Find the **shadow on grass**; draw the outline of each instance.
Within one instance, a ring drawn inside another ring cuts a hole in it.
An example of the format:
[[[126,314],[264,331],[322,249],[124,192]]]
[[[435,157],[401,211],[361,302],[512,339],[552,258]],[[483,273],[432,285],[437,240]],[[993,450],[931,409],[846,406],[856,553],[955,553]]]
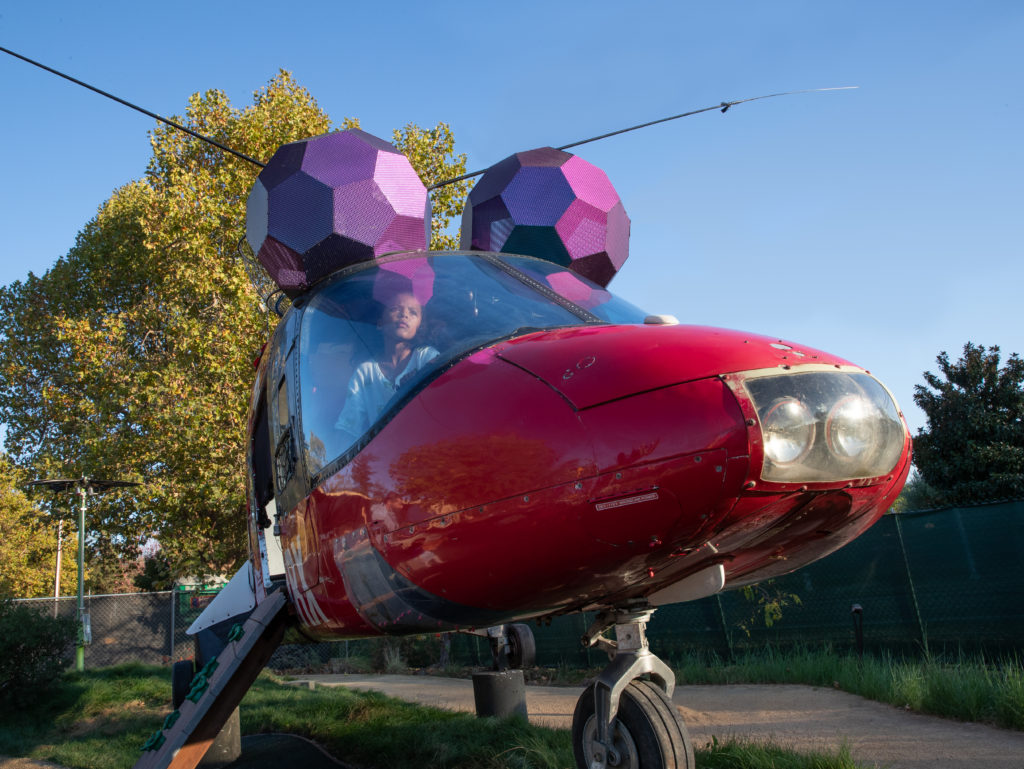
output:
[[[10,707],[0,714],[0,754],[50,760],[71,768],[116,769],[132,765],[137,758],[140,746],[159,724],[170,705],[170,678],[168,668],[130,664],[100,670],[66,674],[56,684],[32,699]]]
[[[287,732],[313,738],[333,755],[348,763],[377,767],[456,767],[470,769],[481,767],[536,767],[546,769],[574,765],[569,732],[532,726],[524,719],[480,719],[470,715],[416,705],[371,692],[355,692],[341,688],[304,691],[260,679],[244,699],[241,713],[243,733],[266,732]]]

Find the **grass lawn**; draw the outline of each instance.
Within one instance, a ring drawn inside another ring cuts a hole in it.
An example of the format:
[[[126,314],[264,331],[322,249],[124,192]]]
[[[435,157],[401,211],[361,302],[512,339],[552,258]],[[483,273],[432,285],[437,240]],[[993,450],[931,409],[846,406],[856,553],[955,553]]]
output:
[[[312,739],[332,754],[366,769],[447,768],[569,769],[574,766],[569,732],[532,726],[522,719],[480,719],[470,714],[444,711],[410,704],[375,693],[355,692],[340,688],[309,690],[284,685],[264,672],[241,704],[242,733],[289,732]],[[75,769],[127,769],[139,758],[141,745],[161,724],[170,707],[170,669],[134,664],[101,670],[67,674],[54,688],[19,708],[0,713],[0,755],[42,758]],[[805,755],[770,746],[718,741],[697,749],[697,766],[706,769],[857,769],[847,753]]]

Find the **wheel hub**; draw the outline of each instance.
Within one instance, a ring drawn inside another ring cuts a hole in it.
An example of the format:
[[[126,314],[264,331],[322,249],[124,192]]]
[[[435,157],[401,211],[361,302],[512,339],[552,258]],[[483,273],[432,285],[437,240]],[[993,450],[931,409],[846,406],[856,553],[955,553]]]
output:
[[[631,734],[617,719],[613,724],[611,739],[606,752],[606,766],[621,769],[639,769],[639,755],[635,743]],[[597,728],[598,722],[596,716],[590,716],[584,728],[584,744],[587,755],[593,756],[595,742],[597,738]]]

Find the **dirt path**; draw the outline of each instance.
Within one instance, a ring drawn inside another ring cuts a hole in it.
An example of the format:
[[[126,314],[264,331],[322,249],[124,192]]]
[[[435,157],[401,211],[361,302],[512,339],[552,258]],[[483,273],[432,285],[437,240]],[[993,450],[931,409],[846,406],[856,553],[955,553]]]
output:
[[[0,769],[64,769],[64,767],[51,762],[27,758],[16,758],[0,756]]]
[[[834,750],[846,743],[854,759],[868,765],[898,769],[1024,769],[1024,733],[924,716],[830,689],[791,685],[745,686],[679,686],[672,698],[679,708],[697,747],[708,743],[712,736],[766,739],[797,751]],[[474,706],[471,681],[423,676],[383,676],[321,675],[304,677],[296,684],[334,685],[373,690],[421,704],[473,712]],[[527,702],[531,723],[569,729],[573,709],[582,688],[527,686]]]

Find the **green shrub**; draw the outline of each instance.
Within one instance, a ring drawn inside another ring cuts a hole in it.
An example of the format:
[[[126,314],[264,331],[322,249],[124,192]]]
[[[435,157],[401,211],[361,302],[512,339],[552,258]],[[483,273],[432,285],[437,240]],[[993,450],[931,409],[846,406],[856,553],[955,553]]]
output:
[[[9,706],[33,698],[52,684],[69,665],[76,636],[76,623],[72,618],[52,617],[27,606],[3,598],[0,602],[0,705]]]

